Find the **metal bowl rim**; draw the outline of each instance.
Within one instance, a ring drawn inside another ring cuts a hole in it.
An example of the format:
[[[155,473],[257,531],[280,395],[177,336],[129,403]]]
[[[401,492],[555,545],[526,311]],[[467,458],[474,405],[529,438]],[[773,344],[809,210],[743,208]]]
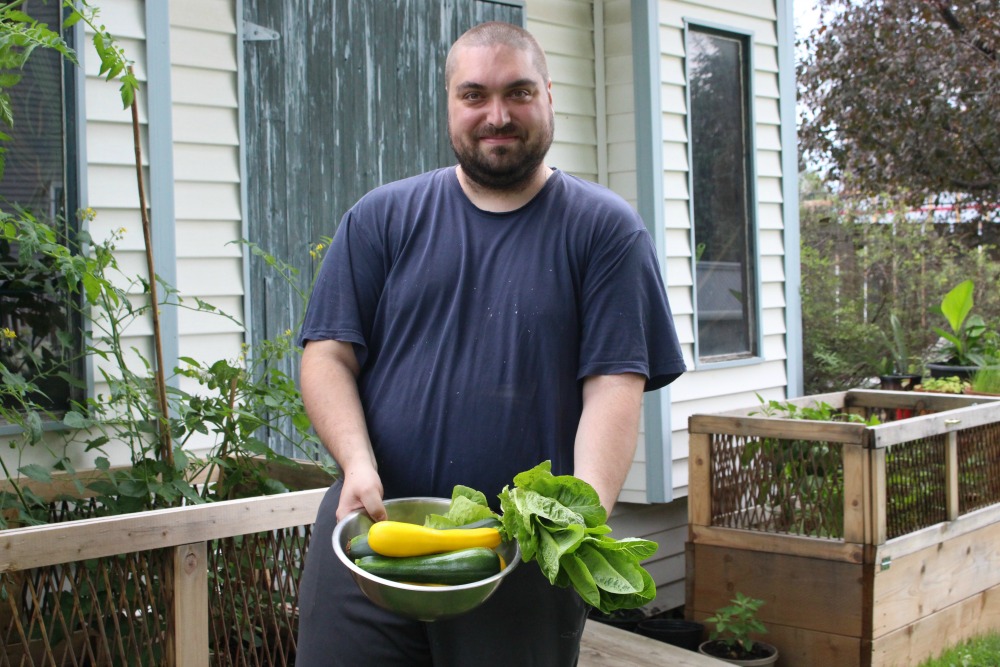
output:
[[[450,592],[476,589],[497,582],[503,578],[521,562],[521,551],[515,539],[515,555],[502,571],[488,578],[465,584],[431,586],[398,582],[371,574],[359,567],[347,557],[342,548],[340,537],[346,524],[362,515],[367,516],[364,509],[356,509],[337,522],[332,539],[334,551],[340,561],[354,574],[372,582],[402,590],[435,594],[444,594]],[[450,499],[433,497],[408,497],[383,501],[385,506],[422,501],[450,503]]]

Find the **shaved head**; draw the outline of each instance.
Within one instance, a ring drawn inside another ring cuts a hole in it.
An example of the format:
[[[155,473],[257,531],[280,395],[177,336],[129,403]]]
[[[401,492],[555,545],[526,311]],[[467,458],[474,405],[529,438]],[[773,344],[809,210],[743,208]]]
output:
[[[529,53],[534,67],[546,85],[550,81],[544,52],[536,40],[527,30],[512,24],[501,22],[486,22],[473,27],[463,34],[452,46],[447,56],[445,68],[446,88],[451,85],[451,79],[456,67],[456,54],[460,49],[468,47],[485,47],[504,45]]]

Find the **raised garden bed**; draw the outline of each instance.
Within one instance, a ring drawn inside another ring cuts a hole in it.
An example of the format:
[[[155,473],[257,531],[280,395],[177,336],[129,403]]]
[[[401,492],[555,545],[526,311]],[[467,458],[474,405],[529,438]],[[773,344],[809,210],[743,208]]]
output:
[[[841,411],[882,420],[880,424],[809,421],[762,415],[760,409],[690,417],[689,535],[686,610],[695,620],[703,620],[737,591],[766,601],[758,616],[770,629],[766,639],[780,648],[779,666],[826,665],[870,667],[917,664],[945,646],[1000,625],[1000,475],[1000,402],[984,397],[858,390],[792,400],[798,407],[824,402]]]

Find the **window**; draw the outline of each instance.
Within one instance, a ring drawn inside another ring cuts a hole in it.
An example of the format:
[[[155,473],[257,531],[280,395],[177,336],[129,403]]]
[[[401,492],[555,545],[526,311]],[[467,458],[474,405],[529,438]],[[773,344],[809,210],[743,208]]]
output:
[[[22,78],[9,92],[14,126],[0,128],[11,137],[0,144],[5,150],[5,169],[0,184],[0,209],[12,215],[21,208],[39,221],[53,227],[62,240],[70,235],[78,204],[72,153],[75,146],[73,68],[55,50],[39,48],[34,50],[21,72]],[[78,358],[79,328],[66,294],[59,289],[57,277],[46,271],[44,265],[28,268],[18,266],[19,242],[0,238],[0,331],[0,362],[11,374],[36,383],[41,392],[31,397],[45,407],[58,410],[66,407],[72,393],[68,376],[80,377],[80,371],[70,359]],[[54,27],[61,24],[61,2],[29,2],[22,8],[36,20]]]
[[[758,307],[753,184],[753,162],[749,51],[751,40],[746,36],[689,25],[686,38],[691,156],[691,199],[693,227],[697,358],[711,362],[750,358],[758,355]]]

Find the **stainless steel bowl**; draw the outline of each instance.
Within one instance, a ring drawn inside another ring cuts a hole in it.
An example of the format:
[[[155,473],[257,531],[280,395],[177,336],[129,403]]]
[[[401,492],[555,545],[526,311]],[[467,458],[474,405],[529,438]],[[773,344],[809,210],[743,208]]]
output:
[[[508,565],[499,573],[481,581],[461,585],[432,587],[396,582],[372,575],[358,567],[346,554],[344,550],[349,540],[359,534],[366,533],[373,522],[363,510],[356,510],[338,523],[333,534],[333,549],[338,558],[349,570],[362,592],[375,604],[385,609],[416,620],[431,621],[459,615],[477,607],[490,597],[503,581],[521,562],[521,555],[517,542],[503,543],[497,550]],[[443,498],[416,497],[389,500],[384,503],[390,520],[422,524],[427,514],[445,514],[451,502]]]

